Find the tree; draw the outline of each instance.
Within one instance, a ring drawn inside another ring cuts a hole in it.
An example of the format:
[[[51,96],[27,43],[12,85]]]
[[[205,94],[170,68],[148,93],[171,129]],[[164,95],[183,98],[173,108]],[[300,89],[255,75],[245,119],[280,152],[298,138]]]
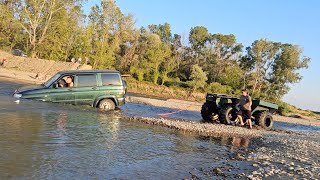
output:
[[[40,57],[53,60],[67,60],[74,57],[78,58],[82,56],[85,52],[87,50],[86,47],[83,47],[84,40],[82,34],[83,28],[80,28],[79,25],[83,18],[80,7],[76,6],[71,9],[62,8],[60,11],[55,14],[55,18],[60,20],[53,20],[50,26],[51,30],[47,32],[46,38],[42,41],[41,45],[37,49],[38,53],[36,54]],[[74,49],[75,50],[79,53],[75,53]]]
[[[201,26],[197,26],[193,28],[191,28],[189,36],[189,41],[192,46],[192,48],[198,51],[203,48],[204,48],[206,43],[209,39],[209,33],[206,27]]]
[[[289,84],[297,83],[303,78],[297,71],[303,68],[307,68],[311,58],[305,56],[301,57],[302,51],[300,47],[296,45],[288,44],[282,44],[279,49],[280,53],[276,56],[271,66],[272,71],[268,73],[267,85],[266,88],[265,93],[271,96],[273,100],[278,100],[284,95],[288,93],[290,89],[288,85]]]
[[[174,56],[172,56],[168,58],[161,64],[161,74],[160,72],[161,76],[161,85],[165,85],[164,84],[168,79],[168,74],[172,72],[176,69],[178,65],[177,60],[178,58]]]
[[[201,67],[196,64],[192,66],[191,77],[191,81],[189,83],[193,89],[193,91],[194,91],[199,88],[204,88],[205,84],[206,86],[207,77],[206,73],[203,71]]]
[[[266,78],[267,72],[270,72],[270,69],[275,57],[278,53],[278,49],[280,44],[276,43],[263,39],[259,40],[256,40],[252,45],[252,46],[247,48],[247,53],[246,58],[243,58],[241,64],[247,68],[245,69],[255,69],[253,70],[254,76],[254,81],[252,85],[251,83],[252,88],[252,92],[253,96],[257,91],[257,94],[259,94]]]
[[[301,80],[301,76],[297,71],[303,68],[307,68],[310,58],[306,57],[301,57],[302,51],[299,46],[288,44],[283,44],[278,42],[274,42],[263,39],[254,42],[251,47],[247,47],[247,53],[246,57],[241,59],[241,64],[248,69],[252,69],[251,74],[251,83],[249,83],[249,87],[251,85],[252,93],[255,97],[263,96],[271,100],[276,100],[280,98],[290,90],[288,84],[296,83]]]
[[[0,1],[0,47],[4,49],[11,50],[15,47],[24,50],[24,46],[23,42],[25,37],[24,36],[22,29],[19,25],[17,20],[14,15],[15,15],[13,9],[16,8],[16,3],[13,1]]]
[[[19,23],[24,30],[24,31],[28,36],[28,48],[32,57],[38,57],[39,51],[38,49],[40,44],[42,44],[47,38],[48,32],[52,31],[52,21],[59,21],[59,19],[56,15],[64,9],[76,6],[82,1],[80,0],[53,0],[49,1],[45,0],[28,0],[26,1],[19,1],[19,5],[17,8],[13,9],[14,13],[18,16]]]
[[[242,48],[242,44],[238,43],[237,44],[236,37],[232,34],[228,35],[218,34],[213,34],[210,38],[208,47],[207,48],[205,54],[206,61],[205,62],[205,70],[209,72],[209,82],[219,82],[223,84],[225,83],[221,77],[226,77],[231,75],[233,74],[227,73],[226,73],[228,69],[230,72],[230,67],[234,67],[234,71],[240,72],[238,70],[239,68],[237,62],[241,55]],[[242,76],[241,74],[237,74],[237,76]],[[236,79],[240,79],[243,77],[240,77]]]
[[[153,24],[148,26],[148,28],[150,31],[151,32],[158,35],[160,37],[161,41],[167,44],[171,44],[170,43],[172,40],[171,27],[169,23],[165,23],[163,24],[155,25]]]
[[[149,49],[146,54],[146,58],[148,61],[149,66],[152,72],[152,77],[151,75],[152,81],[153,83],[157,84],[160,73],[159,69],[162,62],[167,61],[171,54],[171,50],[169,46],[165,44],[161,43],[157,43],[159,44],[156,44]]]
[[[93,62],[93,68],[113,68],[117,67],[124,66],[123,60],[126,60],[118,55],[121,54],[125,55],[132,44],[137,39],[135,35],[134,25],[134,21],[132,15],[126,15],[122,13],[120,9],[116,4],[114,0],[103,0],[100,6],[94,6],[91,11],[89,18],[88,32],[91,32],[91,47],[92,51],[90,56]],[[133,53],[129,51],[131,54]]]

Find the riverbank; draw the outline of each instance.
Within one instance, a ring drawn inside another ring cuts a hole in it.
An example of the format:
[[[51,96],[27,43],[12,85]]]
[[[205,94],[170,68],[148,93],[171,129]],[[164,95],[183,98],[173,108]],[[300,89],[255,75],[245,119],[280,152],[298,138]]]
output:
[[[133,96],[128,96],[126,100],[128,101],[126,102],[139,103],[146,104],[154,106],[170,108],[177,111],[192,111],[199,112],[200,114],[201,108],[203,103],[198,102],[186,101],[174,99],[158,99],[145,97]],[[320,126],[320,120],[314,118],[303,116],[300,118],[296,118],[284,116],[276,115],[275,114],[274,119],[275,121],[284,122],[286,123],[297,124],[308,126]]]
[[[57,61],[53,61],[49,60],[32,58],[25,57],[15,56],[11,54],[0,50],[0,59],[4,58],[8,59],[4,66],[0,66],[0,76],[5,77],[28,81],[33,83],[40,84],[44,82],[50,78],[55,74],[60,71],[69,70],[89,70],[93,68],[89,65],[85,65],[77,63]]]
[[[200,112],[203,102],[189,101],[180,100],[176,99],[156,98],[143,97],[134,95],[130,95],[132,96],[127,96],[126,101],[133,103],[140,103],[149,105],[159,107],[171,108],[173,112],[178,111],[189,111]],[[33,72],[26,72],[12,69],[0,68],[0,77],[10,78],[12,82],[13,81],[22,81],[35,84],[40,84],[44,82],[46,78],[37,77],[37,73]],[[295,118],[283,116],[274,116],[274,120],[276,121],[294,124],[299,124],[309,126],[320,126],[320,120],[314,118],[303,116],[300,118]],[[130,88],[129,91],[130,93]],[[170,113],[172,112],[167,112]]]
[[[197,114],[201,103],[169,99],[158,99],[145,97],[129,96],[128,101],[129,109],[132,105],[141,106],[141,109],[136,110],[137,116],[126,116],[126,112],[100,113],[91,108],[87,112],[96,116],[117,117],[115,120],[105,120],[101,122],[109,132],[115,132],[116,128],[119,132],[119,124],[124,123],[132,122],[136,125],[144,128],[136,130],[136,132],[144,132],[145,127],[150,125],[152,132],[158,129],[154,136],[151,137],[152,140],[158,137],[159,127],[163,127],[163,131],[169,132],[176,138],[180,134],[201,139],[201,144],[196,145],[191,152],[186,154],[182,159],[190,156],[195,152],[213,147],[215,143],[226,144],[205,154],[216,154],[215,158],[209,159],[210,162],[205,165],[195,165],[191,168],[187,169],[185,174],[190,174],[189,179],[231,179],[235,178],[246,179],[260,179],[265,178],[278,179],[282,178],[299,179],[306,178],[319,179],[320,168],[320,164],[318,156],[320,145],[319,132],[298,132],[283,130],[278,130],[266,131],[262,129],[249,129],[238,127],[228,126],[221,124],[204,123],[200,121],[193,121],[172,119],[168,116],[162,118],[158,117],[142,117],[146,115],[139,110],[148,107],[147,111],[157,109],[163,109],[168,112],[177,111],[181,108],[193,109],[192,113]],[[74,128],[79,126],[79,124],[70,126],[70,123],[79,122],[78,119],[84,115],[76,116],[73,112],[80,112],[84,113],[87,111],[81,107],[57,105],[56,107],[63,109],[63,114],[50,116],[45,122],[57,118],[59,123],[54,123],[54,127],[58,126],[70,134],[70,131],[81,129],[86,130],[96,126],[90,126],[90,128]],[[147,144],[143,151],[150,148],[149,141],[141,141],[141,134],[136,139],[140,140],[134,144],[139,146]],[[122,132],[113,136],[105,142],[109,142],[122,136]],[[169,138],[165,137],[163,142],[153,147],[157,148],[167,143]],[[190,149],[190,145],[195,141],[188,141],[188,146],[184,149]],[[293,120],[295,118],[283,118],[284,122]],[[22,122],[25,122],[25,115],[29,113],[29,108],[24,115]],[[101,129],[99,129],[99,136],[104,138],[110,136],[101,136]],[[30,122],[34,124],[33,120],[34,116],[30,116]],[[220,154],[222,150],[226,150],[228,154]],[[180,144],[181,138],[179,137],[175,143]],[[221,142],[215,142],[217,137],[221,138]],[[173,151],[177,151],[181,146],[177,147],[175,146]],[[31,104],[41,103],[43,102],[28,102]],[[84,118],[82,122],[88,121],[88,119]],[[50,108],[52,104],[44,103],[43,105],[48,104]],[[162,107],[170,106],[170,108],[159,108]],[[130,142],[126,137],[125,142]],[[15,82],[18,79],[10,79]],[[72,118],[66,121],[66,117]],[[174,158],[170,154],[169,159]],[[85,133],[74,133],[76,135]],[[39,108],[35,106],[37,112]],[[72,108],[71,113],[68,108]],[[295,119],[300,123],[300,119]],[[162,155],[166,151],[161,151]],[[152,167],[158,167],[153,164]],[[232,142],[224,143],[231,140]],[[203,164],[204,160],[199,163]],[[11,122],[10,118],[7,122]],[[92,147],[91,143],[88,147]],[[197,160],[198,156],[194,159]]]

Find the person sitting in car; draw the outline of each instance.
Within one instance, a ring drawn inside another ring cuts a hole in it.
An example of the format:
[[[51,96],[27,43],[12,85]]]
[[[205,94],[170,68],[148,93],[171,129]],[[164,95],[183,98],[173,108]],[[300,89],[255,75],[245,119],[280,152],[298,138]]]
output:
[[[73,77],[69,76],[66,78],[67,87],[73,87],[74,86]]]
[[[60,88],[67,87],[67,83],[66,80],[62,79],[61,78],[58,82],[58,87]]]

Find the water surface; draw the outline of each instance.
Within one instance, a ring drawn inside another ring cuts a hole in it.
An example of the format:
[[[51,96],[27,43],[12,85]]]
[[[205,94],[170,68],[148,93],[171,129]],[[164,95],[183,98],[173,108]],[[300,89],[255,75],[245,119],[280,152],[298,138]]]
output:
[[[152,111],[152,106],[147,110],[138,104],[128,104],[119,111],[108,113],[103,113],[94,108],[41,102],[26,100],[21,100],[18,104],[10,95],[14,90],[25,84],[12,82],[0,78],[0,179],[8,178],[17,179],[111,179],[181,179],[189,176],[194,169],[211,166],[220,163],[234,151],[250,146],[248,139],[230,138],[205,138],[189,134],[185,134],[164,128],[151,126],[133,122],[129,122],[121,119],[124,114],[143,114],[147,111]]]

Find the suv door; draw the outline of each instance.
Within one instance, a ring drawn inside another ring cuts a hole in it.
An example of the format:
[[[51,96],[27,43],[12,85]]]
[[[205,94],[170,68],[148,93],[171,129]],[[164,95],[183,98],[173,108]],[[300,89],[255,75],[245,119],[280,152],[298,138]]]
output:
[[[97,85],[97,74],[93,73],[95,74],[80,74],[76,75],[75,82],[75,86],[74,90],[75,96],[75,104],[80,105],[92,105],[94,101],[99,94],[99,91]]]
[[[66,86],[62,87],[58,87],[56,86],[60,80],[61,80],[69,76],[69,77],[73,77],[73,75],[63,75],[58,79],[50,86],[50,90],[49,97],[50,101],[58,103],[63,103],[74,104],[74,98],[75,100],[74,92],[74,88],[72,87],[68,87]]]

